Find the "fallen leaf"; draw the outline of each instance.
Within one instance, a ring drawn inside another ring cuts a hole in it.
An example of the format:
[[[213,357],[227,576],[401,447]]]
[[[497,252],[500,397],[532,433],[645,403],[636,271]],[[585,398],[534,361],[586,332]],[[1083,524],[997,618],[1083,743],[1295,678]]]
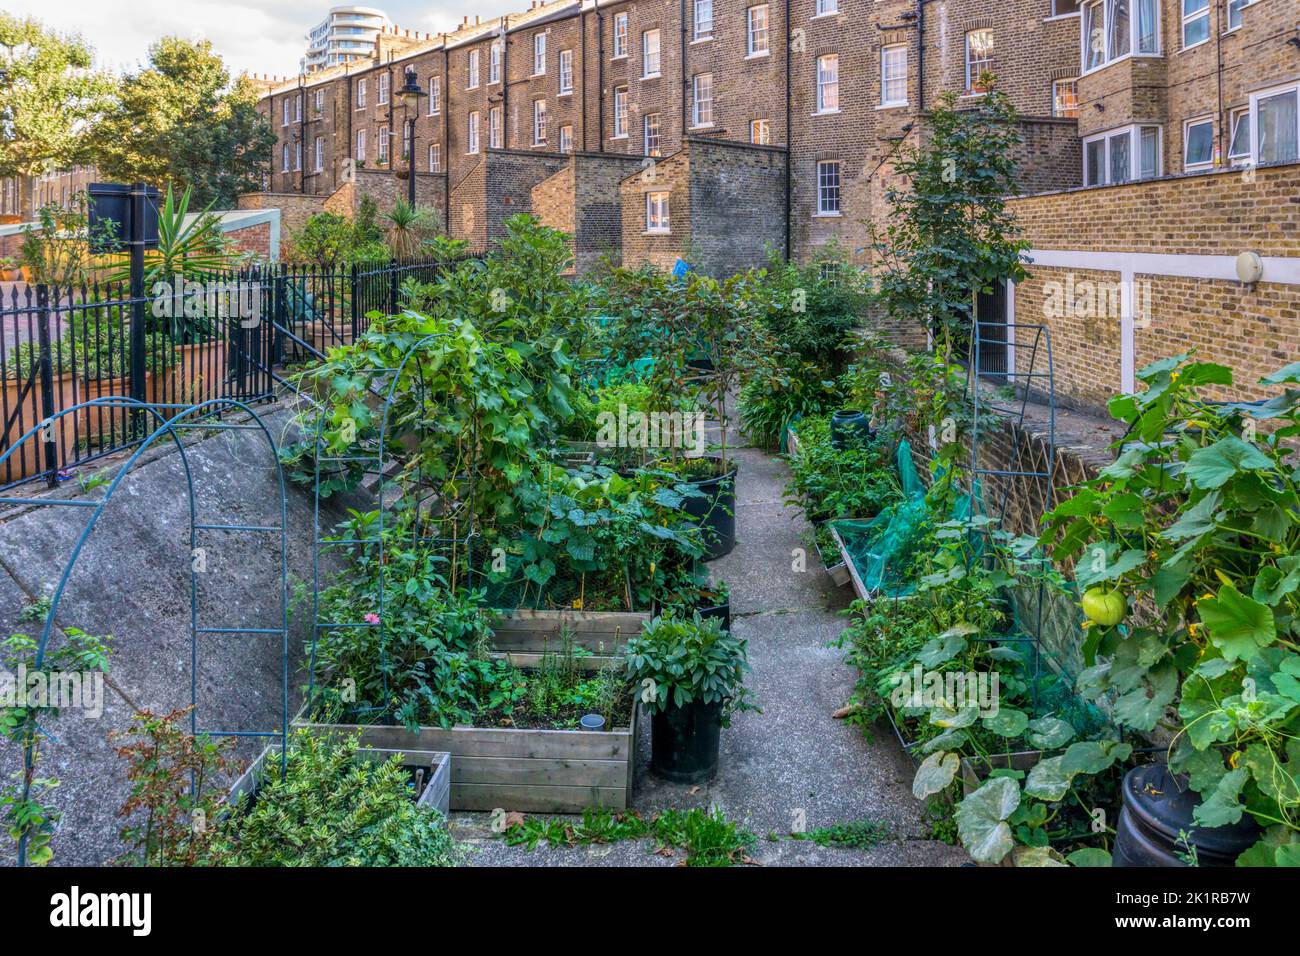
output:
[[[504,828],[507,829],[517,825],[524,825],[527,816],[523,813],[518,811],[510,811],[505,814],[504,821]]]
[[[700,785],[695,785],[688,791],[688,795],[695,795],[699,793],[702,789]]]
[[[857,704],[847,704],[833,712],[832,717],[835,719],[843,719],[848,717],[860,710],[861,706]]]

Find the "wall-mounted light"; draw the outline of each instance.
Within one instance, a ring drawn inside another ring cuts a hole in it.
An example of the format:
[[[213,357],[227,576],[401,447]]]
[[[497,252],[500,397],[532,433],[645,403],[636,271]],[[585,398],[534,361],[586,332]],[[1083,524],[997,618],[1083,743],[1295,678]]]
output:
[[[1256,251],[1242,251],[1236,259],[1236,270],[1238,277],[1242,283],[1251,286],[1260,281],[1264,270],[1264,266],[1262,258]]]

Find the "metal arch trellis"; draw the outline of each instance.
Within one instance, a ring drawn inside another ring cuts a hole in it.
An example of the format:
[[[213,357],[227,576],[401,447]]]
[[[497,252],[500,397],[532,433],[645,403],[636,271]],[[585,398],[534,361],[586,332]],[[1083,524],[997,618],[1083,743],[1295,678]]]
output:
[[[388,699],[387,635],[385,629],[384,596],[386,581],[386,487],[390,462],[387,455],[391,411],[397,388],[408,363],[428,342],[449,336],[448,331],[425,334],[407,348],[396,367],[370,369],[371,377],[386,378],[377,446],[373,455],[359,454],[327,455],[323,434],[326,416],[318,413],[314,433],[312,596],[313,626],[308,665],[308,708],[315,706],[318,644],[320,633],[334,629],[378,628],[384,699]],[[374,621],[322,621],[320,611],[320,558],[325,547],[346,546],[373,546],[377,548],[378,579]],[[361,465],[365,474],[374,474],[376,479],[377,532],[372,538],[322,537],[321,520],[321,463],[346,467],[355,464]],[[463,536],[453,533],[452,582],[455,578],[455,546],[464,539],[467,576],[473,573],[474,503],[476,470],[471,467],[468,488],[467,525]],[[427,388],[423,365],[416,363],[422,402]],[[428,434],[424,415],[418,419],[421,441]],[[477,417],[470,415],[475,424],[470,446],[477,448]],[[447,540],[439,536],[415,538],[414,543]],[[358,708],[360,714],[377,708]],[[378,394],[373,386],[367,386],[371,394]]]
[[[192,734],[213,737],[279,739],[282,767],[286,759],[289,721],[289,674],[286,486],[275,439],[255,408],[236,398],[216,398],[192,405],[141,402],[127,396],[111,396],[84,402],[58,412],[54,417],[34,426],[0,456],[0,466],[25,443],[64,416],[82,414],[89,409],[117,408],[138,413],[141,419],[151,418],[158,426],[139,443],[98,498],[60,498],[0,497],[0,505],[79,508],[89,510],[90,517],[78,536],[54,589],[36,650],[34,666],[41,669],[59,607],[77,559],[111,499],[135,464],[158,441],[169,436],[178,450],[186,482],[190,524],[190,612],[191,634],[190,717]],[[281,641],[281,718],[278,730],[202,729],[198,717],[199,635],[224,636],[279,636]],[[180,432],[195,430],[209,431],[259,431],[266,440],[276,471],[279,494],[278,522],[264,525],[229,524],[199,521],[193,473]],[[278,626],[271,627],[200,627],[198,605],[198,564],[199,532],[278,533],[280,558]],[[24,748],[23,800],[29,799],[35,747],[29,742]],[[252,419],[248,422],[203,420],[221,412],[246,412]],[[18,865],[26,865],[26,837],[19,839]]]
[[[1013,321],[982,321],[977,312],[973,317],[968,372],[972,414],[970,449],[971,513],[995,518],[999,526],[1005,519],[1015,485],[1026,483],[1037,486],[1044,513],[1052,509],[1056,460],[1056,411],[1054,369],[1050,329],[1044,324],[1018,324]],[[1012,456],[1007,468],[983,468],[980,463],[981,411],[983,407],[1003,421],[1012,420]],[[1047,585],[1040,573],[1036,587],[1033,633],[997,638],[999,643],[1028,645],[1032,660],[1031,699],[1035,717],[1039,708],[1039,685],[1042,674],[1042,636]],[[997,346],[996,351],[1006,356],[1005,376],[1014,389],[1011,404],[1003,405],[989,400],[980,386],[983,345]],[[1023,432],[1030,400],[1046,405],[1046,452],[1043,466],[1025,462]],[[995,516],[987,513],[981,490],[982,478],[996,479],[1001,491]],[[1044,554],[1036,558],[1045,572],[1050,565],[1050,559]],[[1027,358],[1022,364],[1018,353],[1023,349]],[[1046,369],[1039,368],[1040,355]],[[1030,340],[1021,343],[1022,335]]]

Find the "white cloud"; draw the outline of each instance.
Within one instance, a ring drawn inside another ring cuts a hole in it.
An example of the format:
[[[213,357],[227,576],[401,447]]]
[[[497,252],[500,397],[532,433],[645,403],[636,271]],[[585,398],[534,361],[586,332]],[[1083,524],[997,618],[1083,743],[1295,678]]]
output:
[[[80,33],[95,48],[100,65],[117,72],[134,68],[146,58],[149,45],[164,34],[210,39],[233,71],[293,75],[305,46],[305,33],[323,18],[326,11],[344,0],[280,0],[276,2],[231,2],[227,0],[77,0],[4,0],[4,8],[10,13],[35,16],[57,31]],[[453,29],[465,14],[487,16],[526,9],[524,1],[492,0],[486,5],[468,0],[448,0],[436,7],[418,0],[367,0],[366,5],[383,9],[397,26],[429,33]]]

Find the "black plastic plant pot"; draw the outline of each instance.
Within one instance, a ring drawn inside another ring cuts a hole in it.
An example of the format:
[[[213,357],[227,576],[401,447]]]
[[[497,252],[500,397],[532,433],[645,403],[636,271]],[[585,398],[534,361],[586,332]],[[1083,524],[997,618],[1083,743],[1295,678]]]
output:
[[[719,757],[722,705],[721,701],[710,704],[698,700],[681,707],[670,706],[652,716],[652,743],[651,772],[663,779],[678,784],[697,784],[711,781],[717,773]]]
[[[682,508],[702,529],[705,547],[703,560],[710,561],[730,553],[735,548],[735,479],[738,471],[734,466],[725,474],[703,479],[687,479],[682,482],[698,489],[703,495],[685,498]],[[713,462],[720,468],[721,459],[709,455],[704,460]]]
[[[706,599],[697,605],[696,609],[703,618],[719,618],[723,630],[730,632],[731,628],[731,620],[729,598],[719,603],[709,603],[710,599]]]
[[[1181,867],[1189,865],[1178,854],[1189,855],[1189,848],[1180,843],[1180,832],[1185,833],[1199,865],[1205,867],[1233,866],[1237,857],[1259,840],[1260,828],[1247,814],[1236,824],[1214,828],[1201,827],[1193,821],[1193,814],[1202,797],[1187,787],[1186,780],[1171,774],[1165,764],[1151,764],[1133,768],[1125,774],[1122,788],[1123,804],[1117,825],[1111,864],[1116,867]]]
[[[863,412],[850,409],[841,409],[832,414],[830,425],[830,437],[832,449],[839,450],[864,446],[874,438],[875,432],[868,418]]]

